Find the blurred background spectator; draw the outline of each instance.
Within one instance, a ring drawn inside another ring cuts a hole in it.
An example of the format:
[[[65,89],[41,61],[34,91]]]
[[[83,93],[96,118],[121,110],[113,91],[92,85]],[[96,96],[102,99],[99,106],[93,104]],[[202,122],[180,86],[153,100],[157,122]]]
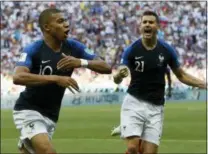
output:
[[[189,1],[185,2],[130,2],[27,2],[21,1],[23,2],[1,2],[1,24],[0,22],[1,33],[1,95],[13,93],[18,93],[25,87],[13,85],[11,76],[14,69],[15,63],[18,59],[20,55],[20,52],[28,43],[43,38],[37,22],[40,12],[49,7],[54,7],[63,10],[70,23],[71,32],[69,37],[76,39],[86,44],[86,46],[100,56],[111,65],[114,72],[119,62],[124,48],[140,37],[138,29],[140,17],[143,11],[147,9],[152,9],[156,11],[160,17],[161,29],[158,33],[159,38],[164,39],[176,49],[178,53],[180,61],[187,72],[188,72],[204,80],[206,79],[206,60],[207,42],[206,37],[207,35],[206,2],[193,2]],[[80,85],[83,91],[88,92],[112,92],[116,87],[112,79],[112,75],[101,75],[86,69],[76,69],[73,75],[82,86]],[[182,88],[186,89],[188,87],[178,82],[174,75],[172,77],[172,81],[174,88]],[[124,92],[129,83],[130,79],[128,77],[120,86]]]

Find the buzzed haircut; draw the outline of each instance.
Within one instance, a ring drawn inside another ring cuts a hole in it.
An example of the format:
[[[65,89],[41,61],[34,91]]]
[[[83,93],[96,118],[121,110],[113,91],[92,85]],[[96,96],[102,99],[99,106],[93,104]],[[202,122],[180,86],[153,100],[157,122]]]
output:
[[[146,11],[144,11],[142,15],[142,19],[144,15],[145,16],[154,16],[156,19],[156,21],[159,25],[160,21],[158,16],[154,11],[148,10]]]
[[[51,8],[47,9],[41,12],[40,16],[39,17],[39,25],[42,32],[44,29],[43,27],[45,23],[46,25],[50,19],[50,16],[51,18],[52,14],[61,13],[61,11],[55,8]]]

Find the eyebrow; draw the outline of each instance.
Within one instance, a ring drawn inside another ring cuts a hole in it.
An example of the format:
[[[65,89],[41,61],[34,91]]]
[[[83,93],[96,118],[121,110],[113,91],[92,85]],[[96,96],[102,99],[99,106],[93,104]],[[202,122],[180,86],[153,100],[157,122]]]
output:
[[[149,20],[145,19],[145,21],[143,18],[142,22],[146,21],[155,22],[157,21],[155,20]]]
[[[56,21],[65,20],[67,19],[63,17],[59,17],[61,18],[56,19]]]

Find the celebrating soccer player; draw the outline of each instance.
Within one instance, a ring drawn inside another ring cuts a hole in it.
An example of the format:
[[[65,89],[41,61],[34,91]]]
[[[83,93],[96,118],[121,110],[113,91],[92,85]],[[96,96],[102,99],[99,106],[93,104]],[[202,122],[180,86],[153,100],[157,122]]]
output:
[[[164,101],[165,85],[165,74],[168,64],[173,72],[182,83],[195,87],[206,88],[206,83],[186,73],[181,67],[177,57],[176,52],[173,47],[172,47],[164,41],[157,38],[157,32],[159,28],[159,20],[157,14],[152,11],[145,11],[141,18],[140,30],[142,35],[141,39],[139,39],[126,48],[122,56],[121,63],[118,73],[114,75],[114,82],[118,84],[121,83],[124,78],[131,74],[131,81],[127,92],[128,92],[124,99],[122,104],[120,117],[121,137],[127,141],[127,153],[130,154],[144,153],[153,154],[157,153],[162,132],[164,113],[164,107],[165,99]]]
[[[70,77],[74,68],[84,67],[103,74],[111,74],[111,67],[94,54],[90,53],[86,46],[79,42],[71,39],[67,39],[70,28],[68,22],[60,10],[50,8],[52,9],[47,9],[42,12],[39,17],[39,24],[43,34],[44,38],[32,43],[26,47],[24,49],[15,69],[13,80],[14,84],[23,85],[27,87],[20,95],[15,104],[13,114],[14,122],[18,130],[20,130],[20,138],[18,146],[22,154],[23,153],[28,153],[47,154],[45,153],[55,154],[56,152],[52,145],[51,141],[50,141],[55,129],[57,121],[58,121],[61,103],[65,90],[65,88],[69,88],[73,92],[75,90],[80,91],[77,83],[74,79]]]

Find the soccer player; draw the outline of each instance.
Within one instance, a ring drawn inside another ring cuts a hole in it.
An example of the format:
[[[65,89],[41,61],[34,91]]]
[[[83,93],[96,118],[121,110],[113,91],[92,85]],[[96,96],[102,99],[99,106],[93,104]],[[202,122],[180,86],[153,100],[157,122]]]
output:
[[[165,72],[168,64],[173,72],[182,83],[192,86],[202,88],[206,88],[206,83],[186,73],[182,68],[178,60],[175,49],[164,41],[157,39],[157,31],[159,28],[159,20],[157,14],[152,11],[145,11],[141,18],[140,30],[142,35],[141,39],[139,39],[126,48],[122,56],[121,65],[118,72],[114,76],[114,82],[118,84],[122,82],[123,78],[127,77],[131,72],[131,81],[127,91],[127,94],[124,99],[122,104],[120,117],[121,131],[121,137],[125,139],[127,143],[127,153],[130,154],[144,153],[153,154],[157,153],[162,132],[164,113],[164,106]]]
[[[68,22],[60,10],[50,8],[52,9],[47,9],[42,12],[39,17],[39,24],[43,34],[43,39],[32,43],[25,47],[15,69],[13,80],[14,84],[27,86],[26,88],[20,95],[15,104],[13,114],[14,122],[21,135],[18,145],[21,153],[30,153],[47,154],[45,153],[55,154],[56,152],[52,145],[51,140],[53,134],[55,130],[59,115],[62,99],[66,88],[71,89],[73,93],[75,90],[80,91],[77,83],[71,76],[74,68],[84,67],[103,74],[111,74],[111,67],[97,56],[89,52],[89,50],[86,46],[79,42],[71,39],[67,39],[70,28]]]

